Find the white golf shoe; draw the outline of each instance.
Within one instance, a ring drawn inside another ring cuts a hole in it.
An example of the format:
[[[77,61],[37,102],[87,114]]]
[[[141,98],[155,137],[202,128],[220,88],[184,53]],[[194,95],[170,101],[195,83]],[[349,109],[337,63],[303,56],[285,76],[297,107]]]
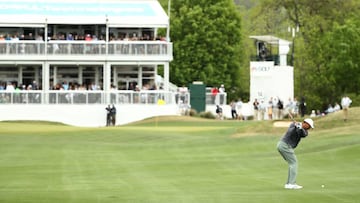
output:
[[[295,184],[285,184],[285,189],[301,189],[304,187],[296,184]]]

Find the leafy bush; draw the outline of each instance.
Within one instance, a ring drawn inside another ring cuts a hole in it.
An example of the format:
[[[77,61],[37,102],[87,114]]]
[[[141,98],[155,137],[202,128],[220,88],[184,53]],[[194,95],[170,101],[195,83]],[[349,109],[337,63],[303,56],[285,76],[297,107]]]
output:
[[[215,119],[216,117],[212,112],[208,111],[207,112],[203,112],[199,113],[199,117],[204,118],[211,119]]]
[[[197,111],[194,109],[190,109],[189,114],[189,116],[196,116],[197,115]]]

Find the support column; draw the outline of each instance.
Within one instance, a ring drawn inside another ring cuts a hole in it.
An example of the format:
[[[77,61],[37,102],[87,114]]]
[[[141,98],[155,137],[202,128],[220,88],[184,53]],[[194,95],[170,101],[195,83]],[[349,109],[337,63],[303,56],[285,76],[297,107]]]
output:
[[[49,102],[49,97],[48,90],[50,90],[50,67],[48,62],[44,62],[42,66],[42,73],[43,77],[42,86],[43,92],[45,92],[45,94],[43,94],[42,103],[44,104],[48,104]],[[56,79],[54,76],[54,81],[56,81]]]
[[[105,103],[108,104],[110,103],[110,93],[111,77],[111,64],[107,62],[105,62],[105,64],[103,66],[103,86],[106,97],[105,95]]]
[[[28,84],[23,84],[23,66],[19,66],[18,69],[18,85],[21,84],[26,85]]]
[[[118,67],[114,67],[112,71],[112,76],[113,74],[112,79],[113,77],[113,83],[112,83],[116,88],[117,90],[118,88],[118,76],[117,71],[118,73],[117,68]],[[111,78],[110,81],[111,83]]]
[[[142,89],[143,85],[143,81],[142,74],[143,76],[142,71],[142,67],[140,66],[138,66],[138,84],[141,89]]]
[[[166,62],[164,65],[164,90],[166,91],[170,91],[169,75],[169,62]]]
[[[39,68],[40,67],[36,66],[34,68],[34,75],[35,73],[34,77],[35,76],[34,80],[39,84],[39,79],[40,75],[39,74]]]
[[[54,87],[58,82],[57,79],[57,66],[54,66],[53,69],[53,83]],[[50,69],[50,65],[48,68]]]
[[[99,77],[100,79],[99,74],[100,74],[99,67],[96,67],[95,70],[95,76],[94,80],[96,80],[94,82],[96,86],[99,86]],[[103,87],[104,89],[105,91],[105,87]],[[106,85],[104,84],[103,84],[104,86]],[[104,69],[104,64],[103,67]]]
[[[154,74],[153,72],[154,83],[157,90],[161,89],[160,88],[160,86],[158,86],[157,80],[158,70],[158,66],[156,65],[154,65]]]
[[[80,66],[78,68],[78,82],[80,85],[83,84],[83,68],[84,67]]]

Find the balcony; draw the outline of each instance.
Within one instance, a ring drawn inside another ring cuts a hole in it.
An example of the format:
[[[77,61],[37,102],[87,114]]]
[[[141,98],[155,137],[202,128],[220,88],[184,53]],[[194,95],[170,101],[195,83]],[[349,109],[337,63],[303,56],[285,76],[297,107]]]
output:
[[[70,60],[78,59],[79,60],[111,60],[118,61],[141,60],[149,60],[172,61],[172,43],[161,41],[113,41],[109,42],[101,41],[77,41],[55,40],[46,42],[42,41],[24,40],[22,41],[0,41],[0,60],[49,60],[53,59]]]
[[[118,104],[157,104],[160,102],[165,102],[165,104],[176,104],[175,98],[177,98],[176,93],[172,92],[168,92],[160,90],[159,91],[153,90],[131,91],[123,90],[111,91],[109,94],[104,91],[85,91],[75,90],[65,91],[51,90],[47,91],[37,90],[21,90],[9,91],[3,90],[5,91],[0,91],[0,104],[71,104],[106,104],[107,98],[109,96],[109,103]]]
[[[179,104],[179,99],[186,104],[189,104],[190,100],[190,94],[188,93],[169,92],[161,90],[143,90],[139,91],[125,90],[112,90],[109,94],[104,91],[72,90],[65,91],[53,90],[46,91],[38,90],[16,90],[14,91],[0,90],[0,105],[3,104],[58,104],[106,104],[106,98],[109,97],[109,103],[118,104],[156,104],[163,101],[167,104]],[[215,97],[210,93],[206,93],[206,97],[205,99],[206,105],[213,105],[217,104],[222,105],[227,105],[227,93],[220,93]]]

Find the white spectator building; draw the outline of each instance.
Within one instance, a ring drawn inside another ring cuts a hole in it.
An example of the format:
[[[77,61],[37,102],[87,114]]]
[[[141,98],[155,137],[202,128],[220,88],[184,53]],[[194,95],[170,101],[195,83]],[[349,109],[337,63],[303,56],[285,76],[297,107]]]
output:
[[[0,120],[42,120],[60,122],[77,126],[105,126],[106,114],[105,107],[109,104],[115,104],[118,110],[117,117],[117,124],[123,124],[156,115],[177,115],[176,95],[169,81],[169,64],[173,58],[173,47],[168,36],[160,36],[159,30],[166,34],[169,29],[169,18],[157,0],[62,0],[1,0],[0,6]],[[159,66],[163,69],[164,75],[162,80],[157,79]],[[158,100],[165,101],[165,105],[158,105]],[[13,86],[15,90],[11,90],[6,86]]]

